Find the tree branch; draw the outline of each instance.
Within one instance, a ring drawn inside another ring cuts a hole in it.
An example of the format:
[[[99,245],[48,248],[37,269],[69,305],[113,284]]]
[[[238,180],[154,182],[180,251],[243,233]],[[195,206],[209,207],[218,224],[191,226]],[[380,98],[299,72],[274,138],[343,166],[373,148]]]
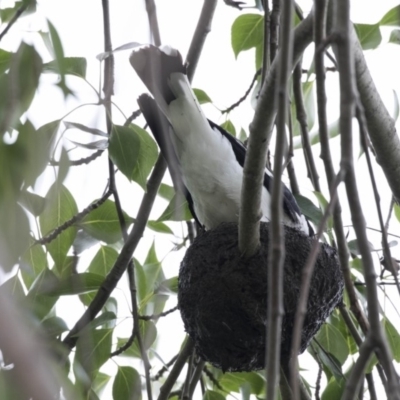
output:
[[[27,6],[28,5],[24,4],[22,6],[18,8],[14,15],[10,20],[6,27],[4,29],[0,34],[0,42],[3,38],[15,23],[25,10],[26,10]]]
[[[300,396],[297,369],[298,364],[297,359],[301,342],[302,330],[304,321],[307,311],[307,304],[311,280],[320,245],[319,240],[320,240],[325,229],[326,223],[334,208],[337,200],[337,189],[339,185],[343,180],[345,174],[345,170],[340,170],[335,180],[334,185],[331,190],[331,198],[329,203],[319,224],[316,236],[315,237],[311,249],[301,273],[301,282],[300,291],[296,313],[293,330],[292,344],[291,348],[290,375],[292,377],[291,384],[293,395],[293,399],[298,400]]]
[[[166,380],[160,389],[158,400],[167,400],[171,391],[181,372],[187,360],[192,353],[194,348],[194,344],[191,338],[187,336],[186,342],[182,348],[177,359]]]
[[[217,0],[204,0],[203,6],[197,26],[187,55],[186,62],[188,66],[187,71],[187,75],[190,82],[192,81],[194,74],[196,68],[200,57],[201,52],[208,34],[211,30],[211,24],[216,6],[217,4]]]
[[[271,67],[264,83],[263,83],[253,120],[250,126],[250,133],[246,159],[243,174],[243,182],[241,198],[241,206],[239,216],[239,248],[242,254],[249,256],[255,252],[259,245],[259,229],[261,202],[261,196],[263,177],[266,161],[266,157],[276,112],[276,105],[274,105],[275,86],[277,77],[278,67],[276,58]],[[307,46],[312,42],[312,36],[313,18],[311,14],[300,23],[294,31],[294,36],[293,59],[292,65],[296,64]]]
[[[340,89],[340,115],[341,149],[342,153],[341,162],[341,167],[346,169],[345,186],[353,224],[362,258],[367,291],[368,315],[370,326],[366,341],[360,350],[360,360],[353,369],[345,389],[349,388],[354,389],[354,383],[358,384],[363,375],[364,362],[367,362],[374,347],[378,347],[382,365],[388,378],[387,393],[389,398],[400,399],[397,376],[392,363],[392,356],[379,319],[379,306],[376,281],[376,275],[366,233],[366,227],[358,193],[353,161],[352,130],[352,120],[355,114],[356,94],[354,68],[352,29],[349,14],[350,7],[349,0],[339,0],[337,4],[336,17],[337,24],[336,29],[338,41],[336,50],[338,61]]]
[[[394,196],[399,203],[400,201],[400,141],[395,127],[395,123],[383,103],[368,69],[363,52],[353,27],[350,32],[353,48],[355,63],[356,81],[361,101],[364,107],[369,136],[374,147],[377,157],[377,162],[381,167],[385,175]]]
[[[286,120],[289,101],[288,96],[288,83],[292,66],[293,38],[292,22],[293,6],[293,1],[282,1],[282,15],[280,36],[281,40],[281,46],[278,58],[278,73],[276,95],[276,101],[278,109],[277,118],[277,136],[274,163],[274,176],[272,181],[271,202],[271,220],[269,228],[270,232],[268,270],[268,298],[267,323],[266,366],[266,386],[267,400],[275,400],[277,386],[279,382],[280,364],[280,348],[277,344],[281,343],[281,325],[284,312],[283,301],[283,264],[285,255],[284,236],[282,221],[282,199],[283,195],[281,178],[283,170],[283,163],[286,139]]]
[[[107,300],[125,271],[132,256],[138,244],[141,239],[160,184],[166,169],[166,163],[163,157],[159,156],[152,173],[147,183],[147,190],[143,197],[137,216],[136,221],[113,267],[105,279],[92,302],[82,316],[71,330],[64,340],[64,344],[71,350],[76,344],[78,334],[100,311],[105,304]]]

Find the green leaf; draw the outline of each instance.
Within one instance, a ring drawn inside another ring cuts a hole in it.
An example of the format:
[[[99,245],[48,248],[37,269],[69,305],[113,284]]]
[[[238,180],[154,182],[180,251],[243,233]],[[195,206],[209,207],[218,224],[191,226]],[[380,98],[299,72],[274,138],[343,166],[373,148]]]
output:
[[[72,195],[66,187],[55,183],[50,188],[46,196],[46,205],[45,209],[39,218],[41,231],[44,236],[48,234],[56,228],[60,226],[65,222],[73,217],[78,211],[76,203]],[[67,255],[67,254],[75,239],[77,230],[75,226],[71,226],[49,243],[46,244],[46,247],[53,259],[56,265],[58,272],[62,274]]]
[[[189,209],[188,204],[186,200],[183,195],[179,193],[180,194],[175,194],[170,202],[167,207],[157,221],[159,222],[166,221],[187,221],[193,218]]]
[[[265,384],[264,379],[260,375],[255,372],[237,372],[235,373],[227,373],[223,374],[219,380],[219,384],[226,390],[230,392],[232,391],[239,392],[241,387],[246,383],[250,383],[251,389],[251,393],[256,395],[261,393],[264,388]]]
[[[256,51],[255,52],[255,65],[256,71],[262,68],[263,60],[264,49],[263,42],[261,43],[255,47]]]
[[[57,337],[59,336],[64,332],[68,331],[69,329],[65,322],[62,318],[56,316],[52,316],[52,317],[45,319],[42,323],[42,328],[45,330],[47,335],[51,337]]]
[[[49,20],[47,20],[53,51],[54,51],[55,59],[53,62],[57,70],[60,75],[60,81],[57,85],[61,88],[65,96],[73,92],[67,87],[65,79],[65,75],[67,70],[67,66],[65,62],[64,52],[61,40],[55,27]]]
[[[328,400],[341,399],[343,394],[346,382],[343,378],[338,381],[334,378],[331,378],[328,384],[322,394],[321,400]]]
[[[171,186],[168,185],[164,183],[161,183],[157,194],[164,199],[171,201],[175,194],[175,189]]]
[[[30,233],[29,221],[25,212],[22,207],[10,199],[10,202],[1,197],[6,197],[4,192],[1,194],[1,184],[0,186],[0,269],[9,272],[18,261],[20,256],[25,252],[29,245]]]
[[[66,129],[77,129],[98,136],[104,137],[108,137],[108,134],[96,128],[91,128],[79,123],[67,121],[64,121],[64,126],[65,124]]]
[[[359,250],[358,243],[357,239],[353,239],[355,240],[350,240],[348,243],[348,247],[352,255],[355,256],[361,255],[361,254]],[[374,251],[374,247],[373,247],[372,243],[368,242],[370,251]]]
[[[315,123],[315,104],[314,85],[314,81],[307,81],[302,84],[302,88],[304,105],[306,110],[307,118],[307,125],[309,130],[311,130]],[[299,136],[301,133],[300,125],[296,117],[296,119],[293,124],[293,132],[294,136]],[[292,103],[292,114],[297,116],[295,112],[296,108],[294,100]]]
[[[7,71],[9,69],[10,65],[11,58],[13,53],[7,51],[2,49],[0,49],[0,75]],[[0,12],[1,14],[1,9]]]
[[[230,120],[226,120],[225,122],[221,124],[221,127],[231,134],[232,135],[236,137],[236,130],[234,125],[233,124]]]
[[[111,244],[116,242],[122,238],[122,234],[119,220],[115,204],[112,200],[107,199],[104,203],[84,217],[82,221],[79,224],[86,233],[95,238],[106,243]],[[123,213],[127,227],[131,224],[132,220],[124,211]]]
[[[34,244],[33,238],[31,238],[29,247],[26,251],[22,256],[20,262],[20,269],[22,278],[27,288],[29,289],[34,281],[45,268],[48,268],[47,256],[42,246],[38,244]]]
[[[156,232],[169,234],[173,234],[173,232],[170,227],[169,227],[165,224],[163,222],[157,221],[148,221],[147,223],[147,227],[155,231]]]
[[[109,359],[111,351],[113,329],[101,329],[99,330],[93,330],[89,332],[85,332],[85,335],[80,336],[77,342],[74,364],[74,371],[76,371],[77,365],[80,365],[88,375],[91,381],[93,380],[101,366]]]
[[[170,293],[177,294],[178,292],[178,277],[176,276],[171,278],[170,278],[161,282],[155,290],[155,293],[166,294],[172,294]]]
[[[113,266],[118,256],[118,252],[110,246],[101,246],[100,248],[92,260],[89,266],[88,271],[99,275],[105,277],[109,272]]]
[[[129,180],[133,180],[137,166],[139,160],[142,140],[137,130],[130,127],[119,126],[115,125],[111,135],[109,147],[109,154],[112,161]]]
[[[258,14],[245,14],[239,16],[234,22],[231,29],[231,40],[232,48],[236,58],[240,52],[256,47],[263,43],[264,19],[262,15]]]
[[[341,380],[344,376],[341,366],[340,362],[333,355],[326,351],[317,344],[317,341],[313,340],[313,345],[308,346],[308,352],[319,362],[317,363],[322,363],[324,371],[328,380],[333,376],[334,376],[336,380]]]
[[[139,323],[142,342],[145,350],[147,351],[155,341],[157,337],[157,330],[156,326],[153,321],[148,321],[140,320]],[[141,358],[141,354],[137,339],[136,337],[133,344],[124,352],[119,356],[130,357]],[[123,346],[128,340],[128,338],[118,338],[118,342],[117,347],[119,348]]]
[[[382,324],[387,338],[392,351],[393,357],[394,358],[396,362],[400,362],[400,336],[398,332],[391,322],[385,317],[382,320]]]
[[[248,138],[248,136],[246,132],[243,128],[241,128],[238,138],[243,144]]]
[[[299,194],[294,196],[298,204],[301,211],[311,222],[317,226],[318,226],[323,216],[321,210],[317,207],[315,205],[310,199]]]
[[[114,400],[142,400],[141,379],[139,373],[135,369],[131,367],[125,366],[119,366],[117,374],[114,381],[112,391]]]
[[[390,10],[384,15],[379,23],[382,26],[400,26],[400,5],[396,6]]]
[[[225,400],[226,397],[221,394],[221,393],[211,390],[208,390],[204,393],[203,400]]]
[[[51,285],[54,285],[58,283],[58,279],[54,273],[46,267],[36,278],[32,284],[26,298],[26,307],[31,310],[37,316],[40,321],[51,311],[58,299],[58,296],[49,296],[41,294],[41,290]]]
[[[194,92],[197,99],[200,105],[201,104],[212,103],[212,101],[210,97],[208,96],[206,92],[200,89],[193,88],[193,92]]]
[[[394,214],[398,222],[400,222],[400,205],[396,203],[395,203],[393,207]]]
[[[329,319],[330,323],[341,332],[347,343],[350,353],[350,354],[354,354],[358,352],[358,347],[354,339],[342,317],[340,313],[336,308],[333,313],[331,315]],[[355,326],[359,326],[358,325],[357,321],[354,320],[354,321]]]
[[[0,75],[0,134],[2,134],[11,126],[16,126],[19,119],[22,115],[29,107],[32,101],[39,83],[39,79],[42,67],[42,59],[33,47],[22,42],[16,53],[12,55],[9,74]]]
[[[130,178],[141,186],[145,191],[146,189],[147,179],[158,157],[158,148],[153,138],[144,130],[137,125],[131,124],[131,128],[135,131],[139,139],[140,144],[139,147],[140,149],[138,157],[137,162]]]
[[[389,43],[395,44],[399,45],[400,43],[400,30],[398,29],[392,30],[389,38]]]
[[[103,326],[104,329],[109,329],[109,325],[110,321],[115,321],[117,319],[115,312],[105,311],[93,320],[88,323],[76,336],[84,335],[98,327]],[[114,322],[113,325],[115,325]]]
[[[43,73],[52,73],[61,74],[59,69],[59,65],[62,64],[63,68],[63,73],[73,75],[84,78],[86,77],[86,73],[87,63],[86,59],[82,57],[66,57],[61,60],[54,60],[47,63],[43,64]]]
[[[91,273],[83,273],[81,274],[75,274],[73,275],[55,282],[53,280],[50,282],[43,282],[40,288],[36,292],[42,295],[53,296],[72,295],[85,293],[98,290],[104,280],[103,276]]]
[[[374,49],[378,47],[382,40],[382,37],[380,31],[379,23],[375,24],[354,24],[361,46],[365,50]]]
[[[329,124],[328,128],[329,138],[333,138],[339,135],[340,131],[339,130],[339,120],[337,120],[330,124]],[[319,131],[314,131],[309,134],[309,137],[311,145],[314,145],[319,143],[320,142]],[[294,141],[294,149],[301,149],[302,147],[302,142],[300,138],[296,137]]]
[[[392,119],[393,117],[394,121],[398,121],[397,120],[399,116],[400,110],[399,100],[397,94],[398,93],[394,90],[393,89],[393,94],[394,106],[392,115]],[[399,31],[399,36],[400,34],[400,29]]]
[[[110,380],[111,378],[112,377],[108,375],[101,372],[99,372],[96,376],[92,384],[92,388],[99,397],[100,397],[105,387]]]
[[[29,120],[26,120],[26,122],[18,127],[19,134],[18,141],[24,146],[26,154],[25,155],[26,159],[25,182],[27,186],[33,186],[37,178],[45,169],[50,159],[50,152],[52,151],[54,142],[59,126],[60,122],[59,120],[53,121],[36,130]]]
[[[42,197],[34,193],[26,191],[22,191],[18,202],[27,210],[35,216],[39,216],[43,211],[45,206],[45,199]]]
[[[342,335],[339,330],[329,323],[325,323],[321,328],[315,337],[323,348],[327,352],[331,354],[343,365],[347,358],[349,354],[349,349],[347,343]]]

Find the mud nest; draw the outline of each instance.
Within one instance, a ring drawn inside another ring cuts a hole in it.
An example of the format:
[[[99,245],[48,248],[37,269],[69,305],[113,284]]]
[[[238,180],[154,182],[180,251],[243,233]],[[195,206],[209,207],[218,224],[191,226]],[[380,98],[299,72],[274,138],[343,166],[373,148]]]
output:
[[[179,287],[178,298],[181,315],[187,332],[194,341],[197,352],[202,358],[225,371],[250,371],[264,368],[267,299],[268,223],[261,223],[261,248],[257,254],[247,259],[242,259],[239,254],[237,224],[226,223],[197,237],[193,244],[188,250],[182,262],[179,275]],[[312,278],[306,316],[302,333],[300,353],[304,351],[312,338],[342,298],[343,280],[336,251],[326,244],[322,244]],[[285,232],[286,255],[284,265],[284,305],[285,313],[282,324],[281,358],[284,360],[289,358],[295,314],[300,290],[301,272],[311,248],[312,240],[294,229],[286,227]]]

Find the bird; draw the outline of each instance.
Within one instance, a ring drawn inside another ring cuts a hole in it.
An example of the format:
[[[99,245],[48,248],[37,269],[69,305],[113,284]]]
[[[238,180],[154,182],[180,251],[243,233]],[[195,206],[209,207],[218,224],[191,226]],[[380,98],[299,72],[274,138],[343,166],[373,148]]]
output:
[[[181,54],[175,49],[168,46],[160,47],[147,45],[134,50],[130,57],[130,62],[136,73],[148,89],[152,97],[143,93],[138,100],[139,107],[165,158],[175,186],[185,195],[194,218],[205,230],[210,230],[225,222],[238,222],[246,147],[242,143],[220,126],[207,119],[189,82]],[[315,233],[309,222],[302,213],[294,197],[288,188],[283,183],[283,224],[295,228],[309,237]],[[261,207],[262,214],[261,221],[269,222],[271,218],[270,206],[273,174],[267,167],[264,174]]]

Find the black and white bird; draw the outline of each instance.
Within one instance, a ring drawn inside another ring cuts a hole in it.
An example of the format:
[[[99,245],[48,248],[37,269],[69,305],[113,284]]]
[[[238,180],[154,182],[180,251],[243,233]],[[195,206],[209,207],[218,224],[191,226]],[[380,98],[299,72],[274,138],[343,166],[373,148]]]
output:
[[[138,101],[141,110],[166,160],[175,184],[181,187],[185,194],[194,217],[206,230],[212,229],[224,222],[238,222],[240,204],[244,162],[246,155],[246,149],[242,143],[222,128],[206,118],[189,83],[186,73],[186,68],[178,51],[170,48],[160,48],[149,45],[133,52],[130,58],[131,64],[154,98],[147,95],[141,95]],[[313,235],[313,230],[299,208],[291,192],[285,185],[283,191],[283,224],[296,228],[309,236]],[[264,176],[264,185],[262,193],[262,221],[268,222],[271,216],[270,205],[270,193],[273,174],[266,168]]]

